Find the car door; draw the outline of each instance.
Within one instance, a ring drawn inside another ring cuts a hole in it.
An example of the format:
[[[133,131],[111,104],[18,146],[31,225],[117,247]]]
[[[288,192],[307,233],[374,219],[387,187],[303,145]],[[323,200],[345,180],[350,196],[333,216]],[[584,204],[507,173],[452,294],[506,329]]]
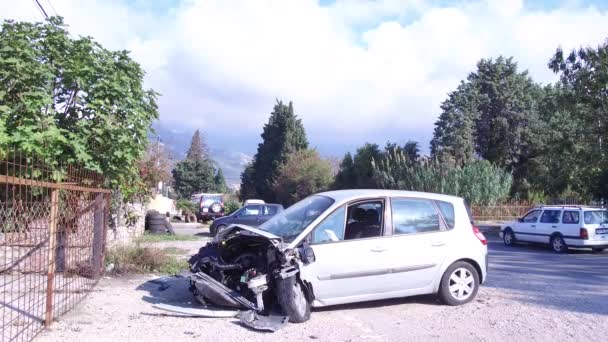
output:
[[[249,205],[244,207],[238,212],[233,221],[234,224],[241,224],[256,227],[258,226],[259,222],[260,215],[262,211],[262,205]]]
[[[344,205],[335,210],[313,230],[310,239],[310,248],[314,251],[315,261],[302,267],[302,277],[311,283],[315,294],[316,300],[325,305],[344,303],[360,300],[371,294],[387,291],[388,271],[388,238],[382,235],[384,225],[385,207],[385,199],[378,199],[352,204],[348,206]],[[372,229],[373,234],[352,234],[350,238],[347,230],[364,223],[364,216],[354,219],[355,208],[362,209],[366,205],[370,206],[371,211],[376,204],[380,204],[379,219],[380,230]]]
[[[528,212],[520,221],[515,223],[512,228],[515,234],[516,239],[520,241],[534,242],[540,239],[535,235],[539,233],[537,225],[540,217],[542,213],[542,209],[535,209]]]
[[[550,241],[550,237],[554,232],[559,231],[560,220],[562,212],[562,210],[556,209],[545,209],[543,212],[537,225],[538,234],[535,237],[535,242],[544,243],[548,244]]]
[[[390,271],[386,291],[413,291],[423,289],[432,286],[437,277],[443,262],[451,245],[450,232],[446,224],[441,217],[437,206],[433,200],[417,198],[391,197],[390,206],[392,228],[392,236],[389,240],[389,265]],[[450,213],[454,213],[453,204],[446,202],[442,202],[452,207]]]

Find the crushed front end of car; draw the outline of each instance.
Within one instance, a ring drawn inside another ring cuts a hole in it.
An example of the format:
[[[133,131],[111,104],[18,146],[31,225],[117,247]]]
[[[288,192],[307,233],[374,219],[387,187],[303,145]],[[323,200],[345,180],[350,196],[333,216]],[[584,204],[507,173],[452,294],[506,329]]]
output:
[[[192,256],[189,261],[190,272],[186,275],[190,281],[190,289],[201,304],[247,311],[246,320],[240,319],[245,324],[253,324],[252,328],[267,327],[275,322],[286,322],[288,318],[267,320],[274,313],[279,312],[288,317],[290,322],[303,322],[308,320],[313,299],[312,291],[299,277],[299,271],[302,264],[299,250],[285,249],[281,238],[259,229],[240,225],[233,225],[220,233],[210,242],[201,248],[197,254]]]

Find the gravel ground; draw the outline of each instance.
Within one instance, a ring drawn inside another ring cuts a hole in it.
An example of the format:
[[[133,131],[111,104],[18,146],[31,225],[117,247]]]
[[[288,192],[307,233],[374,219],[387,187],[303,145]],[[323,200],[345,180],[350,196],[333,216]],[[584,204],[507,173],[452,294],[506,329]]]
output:
[[[432,296],[388,300],[339,306],[314,310],[309,322],[301,324],[289,324],[277,333],[262,333],[249,330],[239,325],[236,319],[215,319],[186,317],[164,313],[152,307],[153,303],[165,302],[187,306],[192,305],[192,298],[183,279],[173,278],[168,289],[161,292],[158,285],[149,281],[158,277],[152,275],[103,279],[86,300],[47,330],[40,334],[36,341],[65,341],[74,340],[97,341],[134,341],[203,340],[220,339],[224,341],[285,341],[306,340],[339,341],[451,340],[462,341],[494,341],[511,340],[540,341],[605,340],[608,335],[608,253],[598,254],[578,252],[562,255],[555,255],[543,248],[525,246],[508,249],[497,243],[490,243],[490,279],[481,289],[475,301],[460,307],[443,306]],[[174,242],[175,247],[189,242]]]

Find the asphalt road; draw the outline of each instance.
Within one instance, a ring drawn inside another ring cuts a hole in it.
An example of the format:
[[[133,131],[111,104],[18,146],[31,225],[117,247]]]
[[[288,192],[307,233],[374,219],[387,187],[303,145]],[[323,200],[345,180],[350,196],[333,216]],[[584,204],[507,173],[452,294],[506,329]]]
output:
[[[289,324],[276,333],[260,333],[243,328],[235,319],[195,318],[168,314],[153,308],[152,303],[169,303],[175,305],[194,305],[186,283],[174,277],[168,288],[160,288],[151,275],[142,275],[125,278],[103,279],[93,293],[76,308],[39,336],[40,341],[86,340],[91,341],[159,341],[176,340],[269,341],[295,341],[308,340],[331,341],[562,341],[602,341],[608,336],[608,253],[596,254],[583,250],[562,254],[555,254],[546,247],[526,245],[506,247],[496,238],[490,241],[489,278],[480,290],[476,299],[467,305],[453,307],[442,305],[434,295],[360,303],[315,309],[309,322],[301,324]],[[204,236],[200,228],[176,227],[180,233]],[[174,243],[193,244],[191,240]]]

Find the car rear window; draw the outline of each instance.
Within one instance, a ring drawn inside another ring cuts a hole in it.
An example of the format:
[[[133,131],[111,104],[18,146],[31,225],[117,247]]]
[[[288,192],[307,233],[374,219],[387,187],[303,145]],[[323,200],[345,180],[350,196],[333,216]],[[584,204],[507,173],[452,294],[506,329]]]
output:
[[[440,201],[436,201],[436,203],[449,229],[453,229],[455,224],[455,213],[453,204],[448,202]]]
[[[604,210],[593,210],[591,211],[585,211],[584,214],[584,220],[585,224],[599,224],[608,223],[608,211]]]
[[[219,196],[203,196],[203,206],[207,207],[212,205],[214,203],[220,203],[221,201],[221,196],[217,195]]]

